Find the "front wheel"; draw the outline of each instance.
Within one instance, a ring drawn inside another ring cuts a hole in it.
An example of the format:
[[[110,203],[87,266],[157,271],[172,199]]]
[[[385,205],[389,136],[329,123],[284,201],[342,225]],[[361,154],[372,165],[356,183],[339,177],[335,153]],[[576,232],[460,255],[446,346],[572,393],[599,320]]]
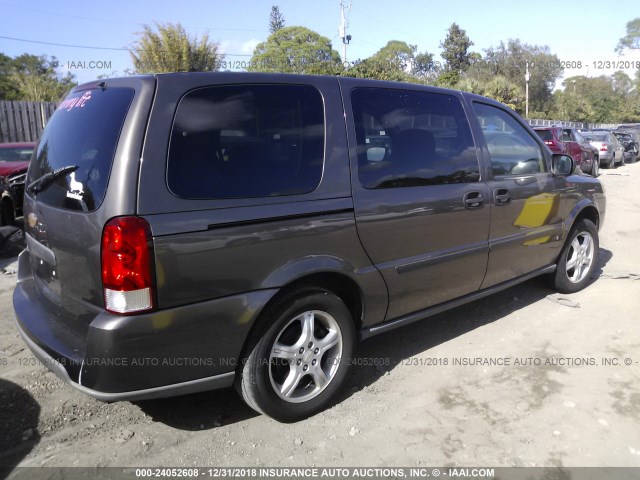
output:
[[[236,376],[236,387],[247,404],[257,411],[284,422],[291,422],[304,419],[326,408],[333,399],[345,379],[349,364],[348,359],[352,357],[355,347],[355,332],[352,317],[342,300],[330,292],[320,289],[305,289],[286,296],[264,312],[257,327],[257,331],[249,341]]]
[[[598,157],[595,157],[593,160],[591,172],[591,174],[593,177],[597,177],[599,174],[599,161]]]
[[[597,229],[593,222],[587,219],[583,219],[576,222],[570,233],[558,259],[556,271],[552,278],[553,287],[561,293],[573,293],[585,288],[597,263],[597,254],[599,247],[599,241]]]

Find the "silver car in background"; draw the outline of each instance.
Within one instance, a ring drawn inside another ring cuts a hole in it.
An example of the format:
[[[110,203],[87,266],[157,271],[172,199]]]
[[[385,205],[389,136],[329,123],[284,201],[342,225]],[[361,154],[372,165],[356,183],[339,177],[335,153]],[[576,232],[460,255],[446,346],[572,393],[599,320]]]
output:
[[[600,166],[606,168],[614,168],[616,164],[623,165],[624,163],[624,147],[611,132],[604,132],[600,131],[596,132],[590,132],[582,132],[582,134],[599,152]]]

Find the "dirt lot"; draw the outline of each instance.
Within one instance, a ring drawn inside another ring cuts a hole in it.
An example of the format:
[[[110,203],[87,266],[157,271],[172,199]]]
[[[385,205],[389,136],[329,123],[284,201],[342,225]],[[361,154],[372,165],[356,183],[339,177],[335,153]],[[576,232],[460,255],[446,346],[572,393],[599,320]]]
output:
[[[0,261],[0,465],[41,466],[412,466],[640,466],[640,162],[601,173],[608,197],[607,217],[601,233],[600,268],[596,279],[584,292],[559,298],[538,281],[531,281],[494,296],[362,343],[357,361],[376,359],[389,365],[355,367],[338,405],[306,421],[286,426],[252,412],[231,389],[159,401],[105,404],[87,397],[64,384],[36,362],[19,337],[14,325],[11,297],[15,281],[15,260]],[[509,357],[509,365],[464,365],[478,358],[496,362]]]

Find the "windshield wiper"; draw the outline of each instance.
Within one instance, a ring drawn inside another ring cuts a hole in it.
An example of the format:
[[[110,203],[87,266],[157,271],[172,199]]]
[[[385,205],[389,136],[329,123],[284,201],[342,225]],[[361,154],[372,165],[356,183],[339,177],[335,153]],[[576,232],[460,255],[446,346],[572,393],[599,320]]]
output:
[[[27,187],[27,189],[30,193],[35,194],[45,189],[57,179],[62,176],[66,175],[77,170],[80,167],[76,165],[71,165],[69,166],[62,167],[46,174],[31,183]]]

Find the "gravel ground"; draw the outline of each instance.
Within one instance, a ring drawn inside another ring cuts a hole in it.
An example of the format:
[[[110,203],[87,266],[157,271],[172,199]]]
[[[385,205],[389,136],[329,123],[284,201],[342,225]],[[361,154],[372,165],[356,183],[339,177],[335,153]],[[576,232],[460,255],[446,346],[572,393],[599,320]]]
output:
[[[11,297],[15,282],[15,258],[0,262],[0,465],[11,466],[429,466],[640,466],[640,201],[638,195],[640,162],[601,173],[608,197],[607,219],[601,232],[600,269],[594,282],[581,293],[559,296],[536,280],[362,343],[356,361],[365,364],[373,358],[385,365],[354,367],[338,404],[311,419],[290,425],[280,424],[247,408],[232,389],[157,401],[101,403],[66,386],[35,360],[20,338],[14,326]],[[509,365],[479,365],[476,358],[504,362],[509,357]]]

